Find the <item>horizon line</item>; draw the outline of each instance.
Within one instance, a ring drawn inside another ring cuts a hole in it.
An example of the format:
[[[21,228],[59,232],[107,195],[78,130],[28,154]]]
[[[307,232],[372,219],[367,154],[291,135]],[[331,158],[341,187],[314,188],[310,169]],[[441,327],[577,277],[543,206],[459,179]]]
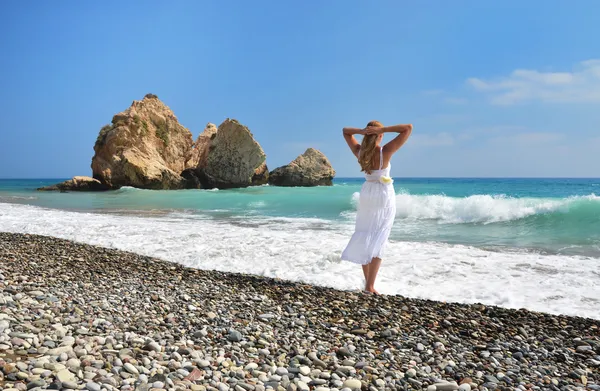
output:
[[[394,179],[600,179],[600,177],[574,176],[555,176],[557,177],[549,176],[491,176],[487,177],[483,176],[393,176]],[[68,180],[74,178],[72,177],[0,177],[0,180],[53,180],[51,181],[60,180]],[[364,176],[351,177],[341,176],[339,177],[334,177],[333,180],[350,179],[364,179]]]

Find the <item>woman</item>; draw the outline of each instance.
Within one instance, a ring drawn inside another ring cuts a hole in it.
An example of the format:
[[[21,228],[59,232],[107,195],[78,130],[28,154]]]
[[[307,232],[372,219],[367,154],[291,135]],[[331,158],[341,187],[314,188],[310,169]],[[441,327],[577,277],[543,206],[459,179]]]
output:
[[[343,135],[352,152],[357,158],[366,179],[361,189],[356,221],[355,231],[342,254],[342,259],[362,265],[366,282],[365,291],[378,294],[374,287],[375,281],[381,262],[385,245],[387,241],[394,221],[396,210],[396,203],[395,194],[390,175],[390,160],[394,153],[406,142],[412,131],[412,125],[399,125],[384,127],[379,121],[370,121],[365,129],[351,128],[343,128]],[[383,133],[399,133],[396,137],[382,147]],[[362,143],[358,143],[354,136],[358,134],[364,135]]]

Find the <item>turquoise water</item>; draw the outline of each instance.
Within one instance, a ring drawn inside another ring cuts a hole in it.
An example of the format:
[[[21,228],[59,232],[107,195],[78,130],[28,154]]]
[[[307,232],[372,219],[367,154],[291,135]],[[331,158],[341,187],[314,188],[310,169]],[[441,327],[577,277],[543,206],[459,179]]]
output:
[[[394,226],[386,248],[377,284],[379,292],[437,300],[488,304],[600,319],[600,196],[600,179],[419,179],[395,178],[397,212]],[[60,180],[0,180],[0,231],[41,234],[129,251],[170,261],[196,268],[253,274],[349,290],[363,289],[364,283],[361,267],[341,260],[340,255],[352,233],[362,179],[337,178],[333,187],[299,188],[282,188],[266,186],[233,190],[152,191],[129,188],[103,193],[56,193],[38,192],[34,189]]]
[[[578,255],[600,257],[600,195],[600,179],[472,179],[396,178],[394,184],[397,194],[398,213],[391,239],[396,241],[435,242],[466,245],[494,251],[532,251],[544,254]],[[272,218],[317,219],[322,223],[314,226],[325,230],[352,224],[358,195],[363,180],[355,178],[337,178],[333,187],[289,188],[264,186],[243,189],[215,191],[209,190],[154,191],[129,188],[103,193],[56,193],[36,192],[35,188],[55,183],[61,179],[28,180],[0,180],[0,203],[24,204],[53,209],[89,212],[160,216],[177,214],[197,218],[261,224]]]

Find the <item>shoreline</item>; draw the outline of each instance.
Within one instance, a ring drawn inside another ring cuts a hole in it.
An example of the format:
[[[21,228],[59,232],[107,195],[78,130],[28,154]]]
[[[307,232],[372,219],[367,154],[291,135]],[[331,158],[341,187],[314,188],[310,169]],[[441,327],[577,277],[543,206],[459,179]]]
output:
[[[304,391],[429,389],[475,389],[600,389],[600,320],[503,308],[478,304],[447,303],[396,296],[377,296],[256,276],[195,269],[141,255],[37,235],[0,233],[0,289],[0,375],[0,387],[21,383],[30,389],[50,387],[124,390],[157,388],[235,391]]]

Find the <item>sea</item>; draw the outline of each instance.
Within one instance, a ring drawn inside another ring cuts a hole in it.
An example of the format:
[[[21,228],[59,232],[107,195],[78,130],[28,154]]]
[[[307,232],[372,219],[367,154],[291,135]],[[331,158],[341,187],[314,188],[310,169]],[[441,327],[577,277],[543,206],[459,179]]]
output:
[[[600,194],[600,179],[558,179],[394,178],[397,207],[396,219],[376,286],[381,293],[450,302],[475,303],[600,319]],[[195,268],[245,273],[349,290],[361,290],[365,284],[360,266],[340,260],[340,255],[352,233],[362,178],[336,178],[331,187],[294,188],[265,186],[228,190],[153,191],[126,187],[116,191],[97,193],[76,193],[37,192],[36,188],[64,180],[53,179],[0,180],[0,231],[46,235],[148,255]]]

